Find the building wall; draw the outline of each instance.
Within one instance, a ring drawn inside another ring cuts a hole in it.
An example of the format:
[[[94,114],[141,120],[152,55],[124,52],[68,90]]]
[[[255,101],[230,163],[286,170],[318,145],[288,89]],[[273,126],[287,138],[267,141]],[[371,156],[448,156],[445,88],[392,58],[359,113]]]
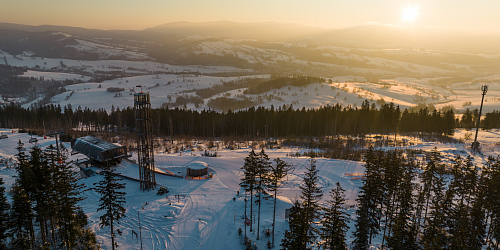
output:
[[[190,176],[202,176],[207,174],[208,173],[208,169],[206,168],[198,170],[193,169],[189,169],[188,167],[187,171],[187,175]]]

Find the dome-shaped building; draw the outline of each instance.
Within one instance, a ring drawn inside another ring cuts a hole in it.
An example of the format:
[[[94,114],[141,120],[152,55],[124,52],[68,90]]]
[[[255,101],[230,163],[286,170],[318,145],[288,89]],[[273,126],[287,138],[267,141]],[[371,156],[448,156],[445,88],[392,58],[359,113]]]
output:
[[[187,167],[186,174],[187,176],[196,177],[203,176],[208,174],[208,164],[204,162],[198,161],[194,161],[190,163],[189,163]]]

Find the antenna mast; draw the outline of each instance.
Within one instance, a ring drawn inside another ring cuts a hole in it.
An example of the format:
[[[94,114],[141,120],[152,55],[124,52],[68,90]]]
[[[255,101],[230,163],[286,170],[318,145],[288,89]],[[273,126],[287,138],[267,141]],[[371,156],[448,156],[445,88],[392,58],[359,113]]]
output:
[[[479,152],[479,142],[477,142],[477,139],[480,122],[482,110],[483,105],[484,97],[488,90],[488,85],[482,85],[481,89],[482,91],[482,99],[479,114],[479,116],[477,120],[477,127],[474,141],[472,145],[472,150],[476,152]]]

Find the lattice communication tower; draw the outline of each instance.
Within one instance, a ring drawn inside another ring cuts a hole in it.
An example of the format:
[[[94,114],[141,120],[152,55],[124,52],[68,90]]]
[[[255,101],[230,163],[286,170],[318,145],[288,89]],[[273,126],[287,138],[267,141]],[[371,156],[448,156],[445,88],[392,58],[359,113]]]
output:
[[[154,166],[154,156],[152,138],[151,110],[150,97],[149,93],[144,93],[142,92],[134,94],[134,102],[135,124],[138,141],[138,160],[141,190],[151,190],[155,188],[156,184]]]

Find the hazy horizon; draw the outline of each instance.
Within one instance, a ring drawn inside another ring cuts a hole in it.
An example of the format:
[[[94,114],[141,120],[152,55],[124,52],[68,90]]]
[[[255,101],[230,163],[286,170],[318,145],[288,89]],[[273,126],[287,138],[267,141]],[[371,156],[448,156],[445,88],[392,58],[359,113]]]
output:
[[[141,30],[168,23],[184,21],[198,23],[223,21],[242,22],[246,23],[270,21],[288,23],[296,23],[304,25],[329,29],[338,29],[371,24],[403,27],[411,29],[439,28],[476,34],[500,34],[500,27],[495,24],[500,23],[500,18],[496,12],[500,7],[500,2],[484,0],[474,1],[449,1],[445,0],[407,1],[383,0],[367,2],[361,0],[343,1],[317,1],[313,3],[302,1],[231,1],[226,0],[204,1],[188,0],[180,2],[167,2],[155,0],[144,1],[139,4],[130,0],[122,1],[113,0],[101,1],[92,0],[83,2],[50,0],[44,1],[20,0],[0,3],[0,22],[30,25],[56,25],[108,30],[114,29],[125,30]]]

